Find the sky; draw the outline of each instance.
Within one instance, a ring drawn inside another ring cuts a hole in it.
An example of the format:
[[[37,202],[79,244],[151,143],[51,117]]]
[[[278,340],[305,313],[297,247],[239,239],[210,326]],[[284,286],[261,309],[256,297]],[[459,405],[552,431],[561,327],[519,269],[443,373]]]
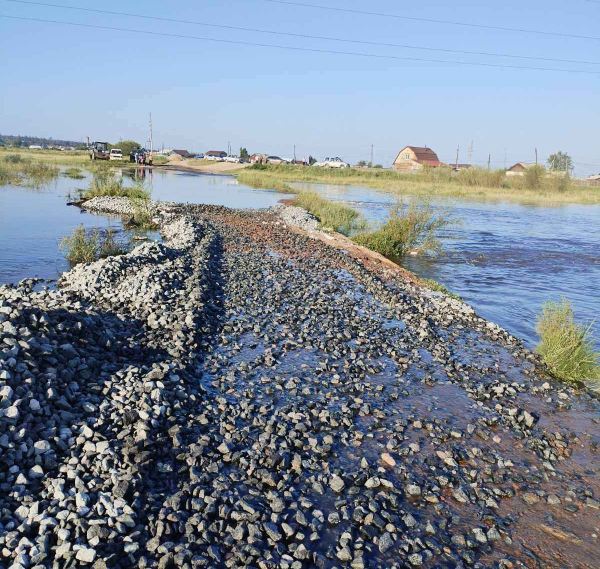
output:
[[[292,157],[296,145],[296,156],[340,156],[348,161],[369,160],[373,144],[374,161],[388,167],[404,145],[430,146],[443,161],[454,162],[459,147],[459,162],[471,162],[501,167],[520,161],[534,162],[537,147],[540,162],[559,149],[573,156],[579,176],[600,172],[600,27],[600,0],[523,0],[448,2],[442,0],[402,3],[392,0],[298,0],[313,7],[263,0],[129,1],[47,0],[51,4],[143,15],[148,18],[91,12],[0,0],[0,19],[0,132],[78,140],[148,140],[148,114],[152,112],[154,145],[198,151],[245,147],[250,151]],[[452,53],[437,50],[477,51],[525,57],[585,61],[578,63]],[[260,29],[289,34],[332,37],[353,42],[271,34],[213,26]],[[586,73],[495,67],[489,65],[582,70]],[[29,20],[33,18],[100,26],[104,29]],[[373,13],[369,14],[318,8],[314,5]],[[492,29],[478,26],[518,28],[529,32]],[[451,25],[422,19],[452,21],[470,25]],[[152,17],[197,22],[158,21]],[[456,61],[486,64],[464,66]]]

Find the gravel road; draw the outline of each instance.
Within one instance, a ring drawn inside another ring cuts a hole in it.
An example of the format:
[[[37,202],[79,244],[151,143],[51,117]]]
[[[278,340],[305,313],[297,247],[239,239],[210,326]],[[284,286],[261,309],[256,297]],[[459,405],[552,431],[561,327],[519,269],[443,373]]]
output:
[[[0,568],[61,567],[250,567],[254,568],[549,567],[596,567],[600,556],[599,403],[591,394],[561,385],[545,375],[535,357],[515,339],[459,301],[414,286],[401,276],[287,227],[278,212],[241,212],[218,207],[165,205],[160,210],[163,243],[144,243],[128,254],[77,267],[62,276],[58,289],[42,289],[34,280],[0,288]]]

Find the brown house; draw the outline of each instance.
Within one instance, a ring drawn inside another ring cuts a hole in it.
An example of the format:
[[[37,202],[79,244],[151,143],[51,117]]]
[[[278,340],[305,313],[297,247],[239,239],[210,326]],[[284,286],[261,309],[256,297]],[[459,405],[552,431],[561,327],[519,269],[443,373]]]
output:
[[[189,153],[187,150],[179,149],[174,149],[171,154],[175,154],[179,156],[184,159],[193,158],[193,154]]]
[[[526,170],[536,165],[534,163],[530,163],[518,162],[509,168],[506,172],[506,176],[524,176]]]
[[[425,147],[405,146],[398,154],[393,164],[394,169],[402,171],[416,171],[421,169],[426,166],[429,167],[437,167],[442,166],[442,163],[435,152],[431,148]]]

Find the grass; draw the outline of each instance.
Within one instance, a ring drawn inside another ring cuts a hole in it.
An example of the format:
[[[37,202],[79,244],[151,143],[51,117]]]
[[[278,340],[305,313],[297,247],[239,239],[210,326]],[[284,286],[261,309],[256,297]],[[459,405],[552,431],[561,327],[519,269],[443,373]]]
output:
[[[0,153],[0,185],[8,184],[32,187],[39,187],[53,180],[58,176],[60,172],[59,168],[53,165],[40,162],[26,156],[24,157],[18,153]]]
[[[157,224],[153,221],[152,210],[148,199],[133,198],[131,202],[133,209],[133,216],[128,220],[127,225],[138,229],[147,230],[155,230],[158,228]]]
[[[83,225],[76,228],[71,235],[63,238],[60,244],[61,248],[65,251],[66,257],[72,265],[87,262],[91,262],[106,257],[125,253],[127,251],[116,241],[114,229],[109,229],[102,231],[95,229],[91,231],[86,231]]]
[[[298,193],[298,191],[293,188],[287,183],[272,176],[267,173],[251,168],[247,168],[236,175],[238,182],[254,188],[262,189],[266,189],[288,193]]]
[[[462,300],[459,295],[451,291],[444,285],[433,279],[428,279],[420,278],[421,283],[425,286],[431,290],[442,293],[448,296],[457,300]]]
[[[589,335],[591,327],[576,323],[571,305],[568,300],[563,299],[558,302],[547,302],[544,306],[537,322],[536,330],[540,338],[540,342],[537,347],[537,351],[552,373],[557,378],[567,382],[578,383],[590,383],[600,381],[600,352],[595,350]]]
[[[143,184],[138,183],[132,186],[126,186],[122,178],[116,176],[109,171],[105,170],[104,171],[96,172],[92,180],[90,188],[81,196],[85,199],[102,196],[125,197],[135,200],[147,200],[151,197],[149,191],[144,188]]]
[[[557,205],[569,203],[594,204],[600,203],[600,187],[579,185],[571,179],[544,173],[537,187],[531,189],[531,180],[527,181],[525,177],[506,177],[503,170],[489,170],[481,168],[466,169],[455,173],[449,168],[426,168],[416,173],[404,173],[389,169],[362,168],[330,169],[289,165],[254,165],[237,174],[239,181],[254,179],[263,188],[274,188],[291,182],[351,185],[360,185],[399,195],[404,195],[469,199],[479,201],[506,201],[520,203],[543,205]]]
[[[413,201],[408,204],[400,204],[392,208],[388,220],[379,228],[373,231],[367,231],[360,233],[353,238],[355,242],[377,252],[394,261],[400,261],[407,253],[426,254],[434,254],[440,251],[441,245],[436,235],[439,230],[448,226],[452,222],[447,212],[442,211],[436,212],[429,203],[420,204]]]
[[[81,169],[76,167],[70,167],[63,171],[63,176],[73,179],[81,179],[85,178],[85,175],[83,174]]]
[[[363,228],[365,224],[364,220],[361,215],[357,211],[350,207],[330,201],[322,197],[317,192],[299,192],[294,200],[294,204],[303,208],[314,215],[319,221],[322,227],[327,229],[331,229],[343,234],[348,235]]]

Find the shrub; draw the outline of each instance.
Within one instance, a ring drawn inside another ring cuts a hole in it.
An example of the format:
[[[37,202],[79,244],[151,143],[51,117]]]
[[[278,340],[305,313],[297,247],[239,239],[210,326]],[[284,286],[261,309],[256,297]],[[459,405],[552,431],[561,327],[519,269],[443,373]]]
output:
[[[66,257],[72,265],[87,262],[91,262],[101,258],[125,253],[125,249],[116,242],[114,229],[108,229],[102,232],[97,229],[87,232],[83,226],[79,226],[73,232],[71,236],[64,237],[61,241],[60,246],[66,253]]]
[[[400,260],[408,253],[413,251],[419,254],[434,254],[440,251],[441,245],[436,235],[439,230],[451,224],[451,219],[446,211],[435,212],[429,203],[419,204],[413,201],[409,205],[404,204],[398,205],[391,210],[389,218],[380,228],[374,231],[361,233],[355,236],[354,240],[358,243],[371,249],[393,260]]]
[[[529,167],[525,171],[524,182],[526,189],[539,189],[545,176],[545,170],[542,166],[537,165]]]
[[[552,373],[558,378],[568,382],[588,382],[600,380],[600,353],[595,350],[589,335],[591,326],[584,326],[575,322],[573,311],[570,303],[566,298],[558,302],[550,301],[544,304],[541,314],[538,319],[536,329],[541,340],[536,349]]]
[[[364,220],[360,214],[352,208],[344,205],[327,200],[315,192],[300,192],[294,200],[294,204],[305,209],[314,215],[319,221],[324,228],[330,228],[343,234],[348,235],[363,228],[365,224]]]

